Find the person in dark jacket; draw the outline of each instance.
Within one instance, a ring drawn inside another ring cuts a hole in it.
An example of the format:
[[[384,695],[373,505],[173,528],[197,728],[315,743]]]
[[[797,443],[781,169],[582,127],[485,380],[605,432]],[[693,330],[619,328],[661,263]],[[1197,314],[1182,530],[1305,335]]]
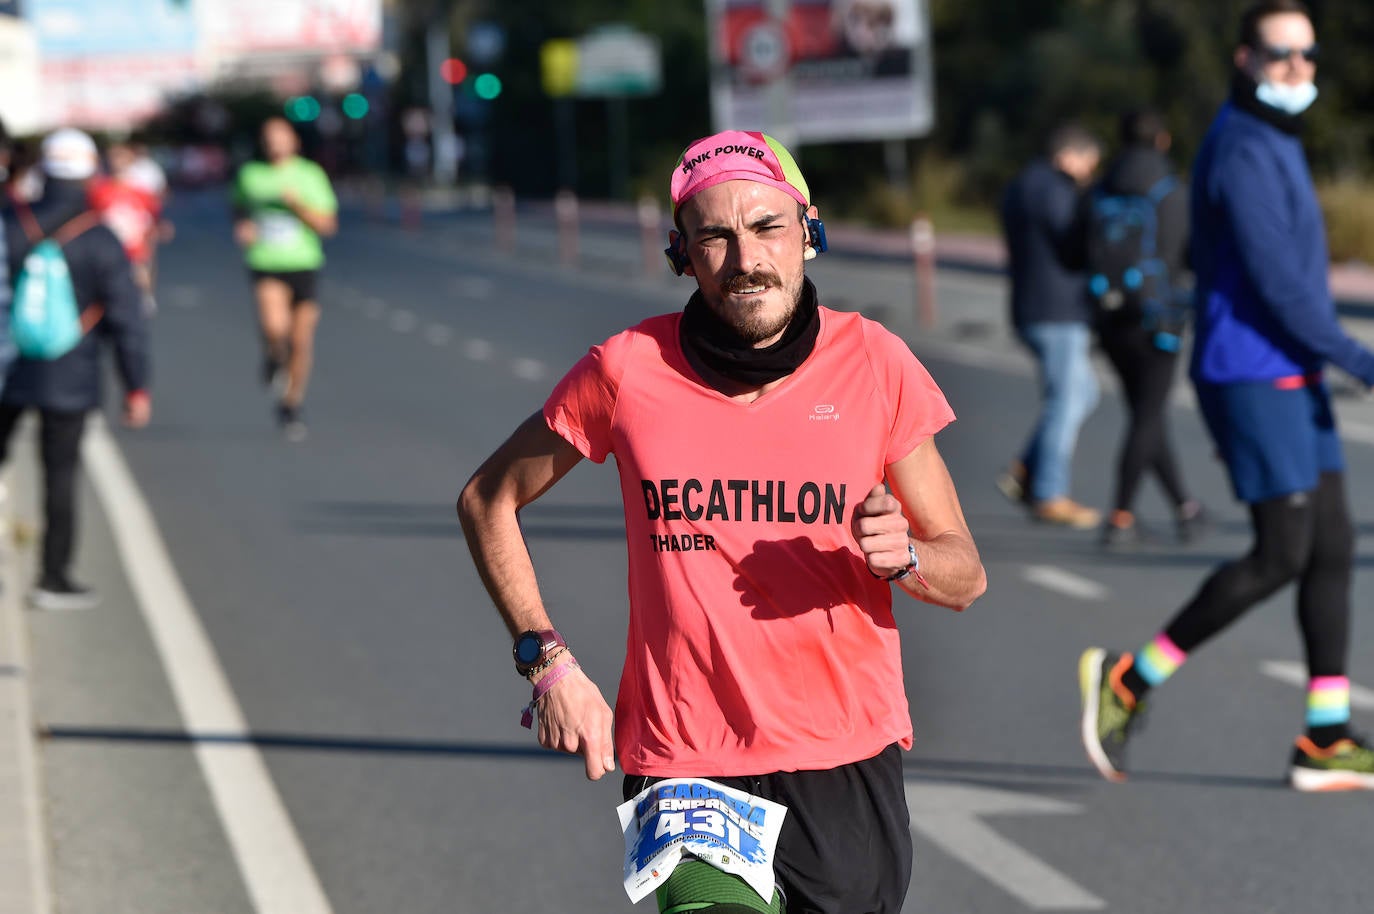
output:
[[[1175,525],[1181,540],[1190,541],[1203,529],[1202,505],[1189,494],[1169,440],[1167,410],[1178,358],[1177,300],[1185,293],[1180,283],[1187,271],[1188,204],[1186,190],[1173,174],[1166,154],[1172,139],[1161,117],[1155,112],[1145,110],[1128,113],[1121,119],[1121,148],[1092,194],[1104,197],[1130,196],[1154,200],[1153,256],[1165,269],[1163,288],[1159,292],[1166,311],[1147,315],[1132,307],[1100,311],[1097,320],[1098,340],[1120,379],[1129,414],[1118,456],[1113,509],[1103,527],[1102,543],[1109,548],[1124,548],[1138,544],[1142,538],[1132,507],[1142,479],[1148,470],[1156,476],[1175,510]]]
[[[1255,537],[1249,553],[1216,569],[1162,631],[1134,654],[1091,648],[1081,656],[1082,736],[1089,757],[1105,778],[1125,778],[1124,751],[1148,693],[1168,679],[1197,649],[1257,604],[1290,582],[1297,582],[1297,610],[1309,675],[1304,732],[1291,750],[1288,780],[1298,790],[1374,789],[1374,748],[1351,731],[1350,686],[1347,671],[1354,536],[1345,493],[1341,444],[1321,369],[1329,362],[1374,387],[1374,353],[1342,332],[1328,285],[1329,258],[1320,211],[1300,140],[1301,114],[1316,97],[1316,34],[1306,9],[1294,0],[1267,0],[1243,15],[1231,97],[1214,120],[1194,162],[1191,207],[1192,262],[1196,273],[1197,328],[1191,370],[1203,416],[1226,468],[1236,497],[1247,504]]]
[[[1088,184],[1101,156],[1097,139],[1078,126],[1068,124],[1051,134],[1046,157],[1038,158],[1024,168],[1004,193],[1001,216],[1009,257],[1011,288],[1011,318],[1016,333],[1038,361],[1042,391],[1042,411],[1019,460],[998,478],[998,485],[1009,498],[1027,503],[1036,519],[1086,529],[1098,525],[1100,513],[1069,498],[1071,466],[1079,428],[1097,403],[1098,389],[1090,360],[1092,310],[1087,301],[1084,274],[1071,263],[1081,188]]]
[[[82,132],[64,128],[44,139],[41,164],[46,180],[43,196],[29,208],[21,203],[4,211],[3,222],[10,280],[18,278],[28,252],[43,236],[64,239],[63,251],[86,333],[76,347],[54,360],[17,357],[8,369],[0,399],[0,462],[7,458],[9,442],[19,417],[29,409],[40,415],[40,439],[44,476],[45,527],[39,578],[28,599],[38,609],[86,609],[97,603],[96,593],[72,580],[69,573],[75,545],[75,480],[86,416],[101,404],[100,344],[113,344],[118,371],[126,391],[124,416],[128,425],[141,428],[150,420],[147,338],[139,291],[121,242],[94,215],[88,216],[87,183],[97,170],[98,156],[94,142]]]

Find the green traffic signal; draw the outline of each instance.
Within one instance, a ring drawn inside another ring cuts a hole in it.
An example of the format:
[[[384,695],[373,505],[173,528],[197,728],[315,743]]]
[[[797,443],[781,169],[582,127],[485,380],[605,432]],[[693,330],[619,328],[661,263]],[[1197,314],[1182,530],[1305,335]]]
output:
[[[367,99],[359,93],[349,93],[341,102],[342,113],[350,119],[358,120],[363,118],[368,114],[370,107]]]
[[[489,101],[498,97],[502,90],[502,81],[493,73],[482,73],[473,81],[473,91],[479,98]]]
[[[290,120],[296,122],[310,122],[315,120],[320,116],[321,106],[318,100],[311,96],[298,96],[287,100],[284,106],[285,115]]]

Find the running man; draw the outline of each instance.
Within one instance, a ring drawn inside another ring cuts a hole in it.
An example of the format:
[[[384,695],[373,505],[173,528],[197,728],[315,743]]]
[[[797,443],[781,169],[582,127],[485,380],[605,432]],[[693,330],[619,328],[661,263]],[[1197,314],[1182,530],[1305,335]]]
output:
[[[803,267],[825,244],[805,180],[785,147],[761,133],[730,131],[692,142],[674,170],[670,187],[676,230],[670,233],[670,260],[698,286],[682,312],[653,317],[593,347],[558,384],[547,401],[477,470],[462,492],[458,510],[478,570],[515,643],[516,670],[535,684],[539,743],[583,756],[589,780],[623,766],[627,800],[665,777],[707,778],[787,806],[773,866],[780,892],[768,900],[738,879],[700,862],[683,862],[658,891],[662,910],[899,912],[910,879],[912,850],[900,755],[913,741],[891,592],[961,611],[985,591],[985,573],[934,435],[955,417],[938,387],[902,340],[860,315],[825,309]],[[550,620],[519,525],[519,512],[585,458],[600,463],[613,453],[620,474],[630,570],[628,650],[614,713]]]
[[[307,433],[301,409],[312,368],[314,335],[321,314],[316,293],[319,272],[325,262],[321,238],[337,232],[337,200],[323,168],[299,155],[299,139],[289,122],[276,116],[263,123],[261,138],[265,161],[248,162],[239,170],[233,193],[236,241],[244,248],[246,263],[251,271],[264,350],[262,379],[279,397],[276,418],[289,440],[302,441]]]

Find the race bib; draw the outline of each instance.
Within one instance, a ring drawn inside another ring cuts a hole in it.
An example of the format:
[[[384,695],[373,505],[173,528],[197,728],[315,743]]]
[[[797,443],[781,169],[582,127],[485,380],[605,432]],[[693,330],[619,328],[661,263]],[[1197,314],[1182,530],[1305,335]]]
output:
[[[625,838],[624,886],[631,901],[637,903],[666,881],[686,854],[725,871],[739,876],[766,900],[771,900],[775,885],[773,859],[786,807],[703,778],[675,778],[654,783],[632,799],[616,807]]]
[[[273,246],[282,245],[289,245],[297,241],[301,234],[303,226],[300,220],[293,214],[274,211],[259,213],[254,219],[257,230],[257,238],[260,243]]]

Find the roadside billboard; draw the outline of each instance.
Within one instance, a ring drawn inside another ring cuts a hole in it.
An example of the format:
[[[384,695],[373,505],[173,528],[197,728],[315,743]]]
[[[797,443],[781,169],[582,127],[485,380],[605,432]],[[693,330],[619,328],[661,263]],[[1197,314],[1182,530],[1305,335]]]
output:
[[[168,94],[186,90],[197,85],[196,36],[194,19],[188,8],[162,0],[122,0],[118,4],[102,0],[26,0],[21,9],[33,29],[40,62],[42,127],[75,125],[92,128],[126,129],[159,110]]]
[[[265,52],[306,52],[317,55],[333,52],[372,52],[380,47],[382,36],[382,0],[194,0],[203,47],[215,55],[246,55]]]
[[[925,0],[707,0],[712,66],[712,104],[715,129],[761,129],[773,131],[795,142],[896,139],[925,135],[934,127],[931,32]]]
[[[4,91],[0,93],[0,118],[9,134],[19,136],[35,133],[43,128],[37,42],[30,24],[9,16],[0,16],[0,86],[4,86]]]

